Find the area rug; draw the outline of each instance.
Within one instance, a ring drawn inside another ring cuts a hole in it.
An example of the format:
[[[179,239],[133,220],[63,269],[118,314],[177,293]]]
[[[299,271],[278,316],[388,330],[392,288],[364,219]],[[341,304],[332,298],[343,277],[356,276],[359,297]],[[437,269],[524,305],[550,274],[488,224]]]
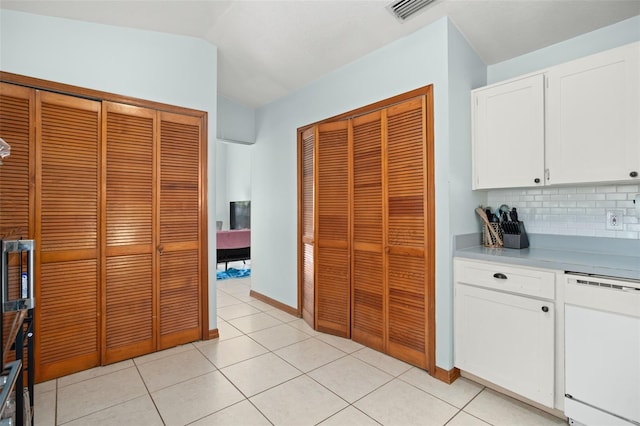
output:
[[[222,280],[232,278],[239,278],[250,277],[251,273],[251,269],[249,268],[243,269],[229,268],[225,271],[217,271],[217,280]]]

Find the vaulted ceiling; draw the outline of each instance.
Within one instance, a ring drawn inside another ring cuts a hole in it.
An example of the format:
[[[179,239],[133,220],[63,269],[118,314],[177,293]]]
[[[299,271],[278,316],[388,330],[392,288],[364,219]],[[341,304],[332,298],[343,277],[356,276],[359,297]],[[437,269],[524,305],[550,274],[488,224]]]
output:
[[[0,0],[0,8],[105,24],[191,36],[205,39],[218,47],[218,86],[220,95],[252,107],[260,106],[280,98],[382,46],[403,37],[445,16],[449,16],[486,64],[492,64],[524,54],[640,14],[640,0],[438,0],[402,23],[386,9],[391,0],[223,1],[140,1],[64,0],[28,1]]]

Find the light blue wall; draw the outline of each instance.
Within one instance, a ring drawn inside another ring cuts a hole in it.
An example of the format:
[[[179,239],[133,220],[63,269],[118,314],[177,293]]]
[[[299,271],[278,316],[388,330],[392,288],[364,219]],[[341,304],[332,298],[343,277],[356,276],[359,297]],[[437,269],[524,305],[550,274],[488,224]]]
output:
[[[3,71],[144,99],[206,111],[208,115],[208,135],[216,135],[217,83],[217,48],[199,39],[49,17],[0,9],[0,67]],[[215,144],[210,144],[208,148],[208,187],[211,194],[208,198],[209,224],[209,264],[215,265],[215,149]],[[209,279],[209,311],[210,329],[217,328],[216,309],[215,273]]]
[[[217,100],[218,104],[217,115],[217,139],[216,148],[217,156],[216,163],[217,167],[216,172],[217,181],[216,190],[216,209],[215,213],[216,221],[223,221],[223,229],[229,229],[230,224],[229,213],[229,201],[251,200],[251,187],[250,181],[252,144],[255,144],[255,128],[256,116],[255,109],[229,99],[222,95],[218,95]]]
[[[216,146],[216,221],[223,221],[223,229],[227,230],[230,226],[230,214],[229,201],[236,201],[251,200],[251,158],[253,149],[253,145],[248,145],[237,143],[230,143],[217,141]]]
[[[222,140],[251,144],[255,143],[255,109],[233,101],[221,95],[218,95],[218,114],[217,139]]]
[[[486,84],[486,66],[452,22],[448,32],[449,128],[448,163],[449,169],[448,217],[438,217],[437,226],[440,230],[443,221],[448,221],[449,236],[478,232],[480,228],[479,218],[475,213],[475,208],[482,204],[486,205],[486,193],[472,190],[471,127],[470,90]],[[453,368],[453,281],[452,249],[451,244],[444,253],[438,246],[437,270],[446,270],[446,280],[438,280],[436,288],[437,297],[436,324],[439,324],[437,332],[436,358],[440,367],[448,370]],[[442,197],[438,197],[437,203],[443,202]]]
[[[253,145],[247,145],[230,143],[228,147],[227,152],[227,187],[228,201],[236,201],[251,200],[251,161],[253,149]]]
[[[535,71],[592,54],[617,47],[640,40],[640,15],[626,20],[573,38],[539,50],[489,66],[487,70],[488,82],[490,84]]]
[[[227,149],[230,144],[219,141],[215,142],[216,152],[216,204],[216,209],[215,213],[216,221],[223,221],[223,229],[229,229],[229,212],[227,190]]]
[[[258,109],[252,171],[252,289],[292,307],[297,307],[297,163],[296,128],[429,84],[434,84],[436,132],[442,131],[446,134],[447,111],[446,104],[446,36],[447,20],[443,19],[434,24],[362,58],[326,76],[293,94]]]
[[[469,87],[484,79],[485,68],[446,17],[435,23],[384,47],[326,76],[293,94],[257,110],[256,143],[254,147],[252,170],[252,288],[256,291],[293,307],[297,307],[297,221],[296,128],[429,84],[434,84],[434,112],[436,203],[436,261],[437,349],[437,365],[447,369],[452,368],[451,275],[451,242],[454,229],[475,229],[474,224],[450,225],[450,199],[460,195],[471,195],[471,178],[466,179],[466,189],[460,194],[451,194],[451,176],[460,173],[469,174],[470,136],[468,123],[458,123],[461,127],[455,127],[451,120],[453,112],[468,121],[469,113]],[[451,83],[448,69],[450,55],[453,64],[470,67],[452,76]],[[450,53],[447,41],[450,36],[456,39]],[[459,151],[469,151],[465,154],[452,158]]]

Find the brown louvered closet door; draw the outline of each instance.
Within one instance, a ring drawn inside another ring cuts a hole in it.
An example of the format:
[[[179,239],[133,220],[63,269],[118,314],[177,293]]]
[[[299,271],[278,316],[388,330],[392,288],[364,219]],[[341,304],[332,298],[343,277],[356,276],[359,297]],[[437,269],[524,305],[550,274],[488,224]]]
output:
[[[151,352],[155,349],[154,328],[154,294],[153,277],[155,245],[154,240],[154,157],[153,153],[156,111],[150,109],[108,102],[103,102],[103,111],[105,190],[104,214],[105,234],[103,239],[105,256],[103,282],[103,325],[104,339],[102,364],[108,364]]]
[[[193,341],[201,338],[201,280],[203,280],[201,256],[202,251],[201,232],[203,221],[201,217],[201,188],[204,170],[200,166],[202,159],[202,123],[199,118],[161,112],[159,123],[159,213],[158,246],[159,272],[159,349]]]
[[[205,112],[126,97],[0,72],[0,136],[11,145],[11,154],[0,166],[0,239],[35,239],[35,296],[34,323],[35,381],[40,382],[204,338],[209,335],[208,324],[207,294],[206,117]],[[17,257],[11,257],[10,271],[15,270],[15,281],[10,290],[16,298],[20,287]],[[5,336],[15,314],[4,314],[2,318]]]
[[[100,175],[99,164],[100,140],[100,114],[101,106],[99,102],[39,91],[36,116],[38,149],[36,157],[36,185],[39,195],[36,201],[36,245],[41,252],[36,261],[36,280],[39,284],[36,291],[36,382],[78,371],[98,365],[100,360],[99,297],[99,210]]]
[[[427,370],[435,375],[435,276],[433,122],[433,102],[432,87],[429,86],[347,113],[304,130],[300,136],[299,181],[302,188],[299,215],[301,224],[300,259],[305,272],[299,274],[299,289],[303,292],[302,309],[303,315],[309,298],[315,297],[315,330],[343,336]],[[315,224],[315,244],[310,246],[311,225]],[[311,289],[307,280],[312,271],[315,280]],[[311,139],[315,128],[317,136],[315,142]],[[309,201],[313,190],[314,194],[313,204]],[[315,262],[310,261],[315,253]]]
[[[318,126],[317,155],[317,171],[316,200],[317,211],[316,234],[315,292],[316,302],[316,325],[318,330],[344,337],[350,337],[350,301],[349,220],[349,154],[348,149],[349,131],[348,120],[334,123],[322,124]]]
[[[302,309],[302,315],[304,319],[312,328],[315,327],[315,303],[314,260],[314,172],[314,148],[317,128],[314,127],[305,131],[302,136],[301,160],[302,186],[302,195],[300,198],[302,204],[300,208],[302,212],[302,234],[301,249],[303,258],[302,263],[303,294]]]
[[[426,316],[428,299],[426,282],[427,264],[427,203],[433,200],[427,200],[427,161],[426,126],[424,110],[424,96],[400,104],[387,109],[387,171],[388,177],[387,200],[388,229],[387,234],[388,255],[387,259],[388,275],[388,354],[427,369],[427,327]]]
[[[353,225],[352,266],[352,339],[380,351],[385,350],[386,331],[385,294],[384,257],[383,178],[384,174],[382,156],[382,113],[378,111],[353,119],[353,184],[352,221]]]

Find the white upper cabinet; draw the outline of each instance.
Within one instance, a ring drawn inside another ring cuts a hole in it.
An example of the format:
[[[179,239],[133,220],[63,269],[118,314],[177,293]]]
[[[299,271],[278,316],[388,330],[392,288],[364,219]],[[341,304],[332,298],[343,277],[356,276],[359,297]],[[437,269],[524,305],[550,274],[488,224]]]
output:
[[[618,181],[635,178],[639,180],[640,168],[640,71],[638,67],[640,44],[636,43],[554,67],[548,71],[547,130],[547,153],[548,183],[555,184]]]
[[[544,174],[544,78],[543,73],[472,92],[473,141],[473,189],[481,189],[507,187],[528,187],[543,184]]]
[[[603,52],[550,68],[539,73],[474,90],[472,94],[473,144],[473,189],[521,187],[532,187],[542,185],[634,181],[640,181],[640,42]]]

